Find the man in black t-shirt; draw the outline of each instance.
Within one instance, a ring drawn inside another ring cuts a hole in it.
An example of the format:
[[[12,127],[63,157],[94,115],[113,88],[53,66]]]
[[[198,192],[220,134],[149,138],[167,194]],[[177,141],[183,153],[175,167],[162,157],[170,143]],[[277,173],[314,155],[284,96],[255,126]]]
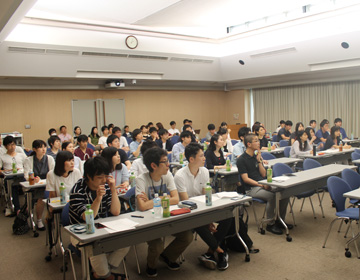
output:
[[[261,155],[259,138],[253,134],[248,134],[245,138],[246,151],[241,155],[237,161],[237,167],[242,180],[242,184],[249,195],[255,198],[258,198],[267,202],[266,209],[267,219],[273,219],[275,215],[275,207],[276,203],[275,193],[271,192],[271,187],[266,185],[259,184],[258,181],[263,180],[266,176],[266,172]],[[278,221],[270,221],[265,229],[275,234],[282,234],[282,224]],[[288,198],[280,200],[280,216],[284,221],[289,200],[289,199]],[[294,226],[288,225],[289,230]],[[257,151],[257,154],[254,152]]]
[[[280,140],[289,140],[291,135],[291,130],[293,123],[289,120],[288,119],[285,123],[285,127],[279,130],[278,135],[278,142],[280,142]]]

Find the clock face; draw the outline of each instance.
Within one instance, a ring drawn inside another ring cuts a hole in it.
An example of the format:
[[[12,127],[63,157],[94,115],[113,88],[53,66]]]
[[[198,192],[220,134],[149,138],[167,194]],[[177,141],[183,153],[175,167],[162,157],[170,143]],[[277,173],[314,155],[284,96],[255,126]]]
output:
[[[137,47],[138,43],[138,41],[136,37],[134,36],[129,36],[125,39],[127,40],[125,41],[128,48],[133,49],[135,49]]]

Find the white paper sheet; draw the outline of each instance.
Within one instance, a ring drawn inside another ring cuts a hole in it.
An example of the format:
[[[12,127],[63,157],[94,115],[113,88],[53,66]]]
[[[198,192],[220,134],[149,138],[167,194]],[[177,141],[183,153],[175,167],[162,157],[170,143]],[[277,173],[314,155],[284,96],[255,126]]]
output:
[[[193,200],[198,202],[205,203],[205,195],[200,195],[202,196],[198,196],[190,198],[190,200]],[[212,200],[213,202],[221,198],[219,198],[219,197],[214,194],[212,196]]]
[[[223,198],[228,198],[237,197],[240,195],[236,192],[227,192],[223,191],[225,192],[220,192],[216,194],[220,199]]]
[[[122,219],[111,221],[104,222],[100,223],[107,227],[106,230],[109,232],[119,232],[131,229],[134,229],[135,227],[138,223],[126,218]]]
[[[292,177],[288,176],[277,176],[279,177],[275,177],[271,180],[273,180],[273,182],[278,182],[280,183],[288,180]]]

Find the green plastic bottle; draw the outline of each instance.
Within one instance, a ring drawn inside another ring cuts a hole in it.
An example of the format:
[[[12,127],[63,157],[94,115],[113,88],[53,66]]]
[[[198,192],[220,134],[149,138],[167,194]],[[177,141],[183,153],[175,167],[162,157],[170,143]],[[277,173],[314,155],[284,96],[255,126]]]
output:
[[[136,186],[135,178],[136,178],[133,171],[132,173],[131,171],[131,175],[129,179],[130,179],[131,188],[135,188]]]
[[[271,143],[272,142],[268,141],[268,150],[270,153],[271,149]]]
[[[183,164],[183,155],[181,152],[179,155],[179,163],[182,164]]]
[[[267,170],[267,182],[271,183],[272,181],[272,169],[270,165]]]
[[[164,194],[161,200],[161,204],[163,209],[163,217],[166,218],[166,217],[170,217],[170,200],[168,196],[167,197],[167,193],[164,193]]]
[[[94,214],[90,204],[87,204],[86,208],[88,209],[85,212],[86,228],[86,232],[87,234],[91,234],[95,232]]]
[[[212,186],[211,188],[210,183],[207,183],[207,185],[205,189],[205,200],[206,206],[212,206]]]
[[[226,171],[231,171],[230,163],[230,159],[227,159],[226,162]]]
[[[60,204],[64,204],[63,205],[67,203],[66,198],[66,189],[64,185],[64,183],[61,183],[59,188],[60,192]]]

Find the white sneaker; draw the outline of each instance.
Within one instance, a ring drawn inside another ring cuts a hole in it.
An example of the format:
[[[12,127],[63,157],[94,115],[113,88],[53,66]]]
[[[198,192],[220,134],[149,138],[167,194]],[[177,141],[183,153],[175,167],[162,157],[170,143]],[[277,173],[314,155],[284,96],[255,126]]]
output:
[[[5,216],[8,217],[12,216],[13,214],[13,213],[10,208],[6,208],[5,211]]]
[[[42,231],[45,230],[45,227],[41,219],[39,220],[37,220],[37,226],[38,230]]]

